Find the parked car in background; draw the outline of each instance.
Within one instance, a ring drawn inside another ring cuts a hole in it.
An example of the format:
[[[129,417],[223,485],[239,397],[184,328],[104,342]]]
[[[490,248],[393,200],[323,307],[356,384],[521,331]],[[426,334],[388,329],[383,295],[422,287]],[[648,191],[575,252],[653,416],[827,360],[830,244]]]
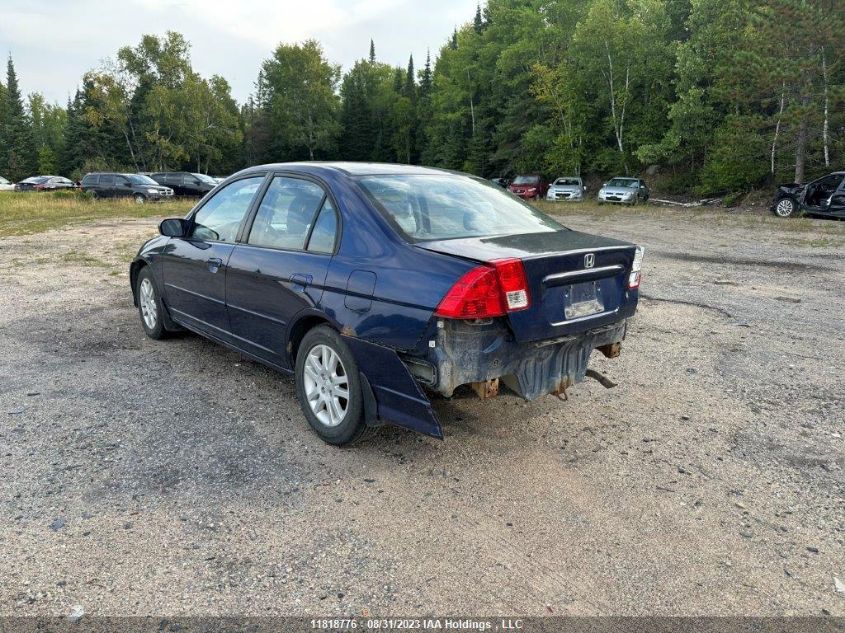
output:
[[[256,361],[294,375],[299,402],[310,426],[328,443],[342,445],[355,441],[370,428],[389,422],[440,438],[444,434],[424,389],[450,396],[460,385],[468,385],[484,399],[497,395],[500,381],[528,401],[550,393],[561,394],[584,377],[592,350],[618,357],[629,319],[636,311],[643,250],[631,243],[573,231],[482,179],[429,168],[393,164],[315,162],[262,165],[238,172],[196,205],[187,217],[163,220],[159,235],[145,243],[130,266],[130,284],[144,332],[155,340],[182,326],[230,347]]]
[[[841,218],[845,218],[845,172],[834,172],[804,185],[794,183],[779,185],[771,209],[774,214],[783,218],[799,215],[804,213],[812,215]]]
[[[524,199],[539,199],[545,196],[549,186],[547,182],[541,175],[517,175],[507,188],[510,192]]]
[[[214,183],[219,184],[222,182],[226,179],[226,177],[214,176],[211,178],[216,182]]]
[[[182,196],[201,197],[216,187],[218,183],[216,179],[210,176],[204,174],[185,172],[158,172],[150,174],[150,177],[159,184],[171,188],[176,196]]]
[[[74,182],[64,177],[47,175],[29,177],[15,185],[15,190],[20,191],[50,191],[76,188],[77,186]]]
[[[503,189],[507,189],[510,183],[509,179],[503,178],[491,178],[490,181]]]
[[[557,177],[549,187],[546,197],[548,201],[572,200],[581,201],[586,190],[580,177]]]
[[[623,177],[616,177],[603,184],[598,193],[598,199],[599,203],[606,202],[623,203],[624,204],[635,205],[642,201],[647,201],[650,195],[650,192],[646,184],[642,179]]]
[[[15,191],[15,185],[6,179],[7,178],[0,177],[0,191]]]
[[[146,175],[109,172],[86,173],[81,182],[81,188],[83,192],[90,192],[95,198],[112,198],[125,197],[132,198],[137,204],[142,204],[148,201],[157,201],[172,197],[173,193],[172,189],[161,185]]]

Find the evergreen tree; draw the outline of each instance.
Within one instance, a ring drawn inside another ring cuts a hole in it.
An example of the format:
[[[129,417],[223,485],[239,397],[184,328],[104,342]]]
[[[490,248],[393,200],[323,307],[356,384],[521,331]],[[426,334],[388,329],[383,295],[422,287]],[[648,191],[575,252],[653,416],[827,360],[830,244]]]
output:
[[[0,149],[0,172],[5,172],[10,180],[17,181],[35,174],[38,168],[37,153],[32,133],[31,122],[25,110],[11,54],[7,61],[7,72],[5,88],[6,105],[4,115],[3,145]]]

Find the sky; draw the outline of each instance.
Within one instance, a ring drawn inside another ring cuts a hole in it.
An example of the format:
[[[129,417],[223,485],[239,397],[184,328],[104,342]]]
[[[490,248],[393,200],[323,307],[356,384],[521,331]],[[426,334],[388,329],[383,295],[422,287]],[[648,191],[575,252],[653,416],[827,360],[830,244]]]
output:
[[[434,57],[454,29],[474,17],[477,0],[123,0],[115,2],[87,0],[0,0],[0,55],[12,54],[23,93],[40,92],[49,100],[64,104],[75,90],[83,74],[114,55],[121,46],[137,44],[145,33],[163,34],[167,29],[181,32],[192,44],[191,57],[194,69],[206,77],[217,73],[230,81],[233,96],[242,103],[253,90],[260,65],[280,42],[292,43],[314,38],[321,42],[328,60],[347,69],[357,60],[368,56],[370,38],[374,40],[378,60],[404,67],[412,53],[417,70],[423,66],[428,48]]]

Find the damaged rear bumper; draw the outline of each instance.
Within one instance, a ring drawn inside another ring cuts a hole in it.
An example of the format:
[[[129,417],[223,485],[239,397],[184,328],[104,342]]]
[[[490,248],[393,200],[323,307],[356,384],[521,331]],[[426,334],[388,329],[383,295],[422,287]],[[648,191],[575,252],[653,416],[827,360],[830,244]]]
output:
[[[429,387],[448,397],[461,385],[500,379],[509,388],[528,401],[584,380],[592,350],[599,347],[608,356],[618,355],[618,344],[625,338],[627,319],[575,335],[529,343],[515,342],[504,324],[495,320],[482,324],[451,320],[440,320],[438,324],[435,346],[430,350],[431,372],[428,377]],[[411,363],[411,371],[425,383],[427,378]]]
[[[567,387],[585,379],[592,350],[597,348],[610,357],[618,355],[620,342],[625,338],[627,319],[575,335],[528,343],[517,343],[503,322],[493,320],[481,323],[453,320],[438,320],[436,336],[425,357],[402,355],[390,348],[350,336],[343,337],[349,346],[363,375],[367,393],[367,424],[378,425],[388,422],[441,439],[444,432],[422,386],[450,398],[458,386],[472,384],[483,398],[498,393],[498,382],[493,388],[488,381],[501,380],[507,387],[528,401],[550,393],[562,393]]]

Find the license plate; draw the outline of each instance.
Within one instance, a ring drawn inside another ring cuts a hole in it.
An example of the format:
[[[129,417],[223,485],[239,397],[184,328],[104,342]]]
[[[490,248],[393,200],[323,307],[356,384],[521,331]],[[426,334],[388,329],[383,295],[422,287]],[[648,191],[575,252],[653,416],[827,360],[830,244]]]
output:
[[[565,318],[568,320],[593,315],[604,311],[604,307],[599,282],[588,282],[569,286],[565,293]]]

